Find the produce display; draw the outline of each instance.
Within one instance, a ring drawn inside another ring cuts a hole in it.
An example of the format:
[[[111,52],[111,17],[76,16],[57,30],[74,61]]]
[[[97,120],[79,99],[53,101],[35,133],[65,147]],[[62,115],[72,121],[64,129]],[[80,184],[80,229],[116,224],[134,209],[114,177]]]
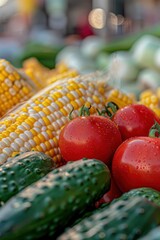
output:
[[[160,156],[160,88],[155,89],[156,84],[138,85],[138,92],[134,91],[133,83],[143,71],[153,71],[158,73],[158,69],[153,67],[154,52],[150,53],[152,57],[142,65],[149,44],[153,44],[156,49],[160,39],[147,38],[137,57],[136,50],[144,39],[140,39],[128,52],[122,53],[118,61],[114,62],[114,56],[103,52],[103,61],[106,56],[106,69],[97,69],[93,67],[101,53],[100,49],[104,42],[94,38],[91,48],[87,49],[88,40],[83,43],[81,52],[78,46],[69,46],[64,57],[63,52],[58,55],[56,65],[52,68],[42,64],[38,59],[32,58],[25,59],[21,68],[17,68],[5,59],[0,60],[0,172],[0,240],[20,240],[65,239],[82,240],[91,239],[132,240],[159,239],[160,233]],[[77,58],[82,67],[77,68],[75,63],[70,65],[73,55],[78,53]],[[131,84],[133,91],[122,90],[125,84]],[[158,57],[156,52],[156,63],[158,63]],[[111,66],[115,65],[110,72]],[[123,69],[126,65],[128,69]],[[95,47],[95,51],[91,51]]]

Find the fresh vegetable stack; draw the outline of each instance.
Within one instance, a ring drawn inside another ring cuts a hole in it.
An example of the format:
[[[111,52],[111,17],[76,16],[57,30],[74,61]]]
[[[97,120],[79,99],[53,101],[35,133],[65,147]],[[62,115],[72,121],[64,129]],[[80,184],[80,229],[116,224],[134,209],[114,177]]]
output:
[[[15,108],[9,112],[0,119],[0,181],[1,185],[0,192],[0,240],[71,239],[127,239],[142,239],[154,235],[154,229],[159,235],[160,215],[160,184],[159,180],[160,130],[160,120],[158,115],[147,106],[136,101],[132,95],[128,95],[110,85],[106,75],[99,73],[80,75],[74,70],[67,68],[63,63],[50,71],[32,59],[24,63],[24,68],[20,70],[25,72],[26,78],[36,90],[28,100]],[[41,75],[44,83],[37,81]]]

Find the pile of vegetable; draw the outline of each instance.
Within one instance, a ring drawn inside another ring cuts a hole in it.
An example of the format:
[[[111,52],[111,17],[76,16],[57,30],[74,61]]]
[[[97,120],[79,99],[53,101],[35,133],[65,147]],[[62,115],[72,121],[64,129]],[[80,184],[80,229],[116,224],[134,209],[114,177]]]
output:
[[[78,240],[93,239],[133,240],[158,239],[160,235],[160,182],[159,178],[160,172],[160,109],[153,94],[145,92],[141,93],[141,101],[137,100],[134,94],[127,94],[112,85],[105,75],[98,72],[90,74],[82,74],[75,69],[69,68],[64,62],[60,62],[54,69],[47,68],[34,59],[29,59],[23,63],[23,69],[17,69],[4,59],[0,61],[1,98],[0,139],[0,236],[1,240],[69,239]],[[143,104],[148,96],[149,100],[147,104]]]

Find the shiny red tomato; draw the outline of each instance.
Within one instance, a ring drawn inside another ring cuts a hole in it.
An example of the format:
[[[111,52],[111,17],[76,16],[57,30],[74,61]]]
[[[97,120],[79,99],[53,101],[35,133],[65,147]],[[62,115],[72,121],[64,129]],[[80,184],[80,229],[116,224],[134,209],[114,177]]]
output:
[[[112,158],[114,153],[117,148],[122,142],[120,133],[117,126],[113,121],[108,118],[101,116],[97,115],[97,116],[92,115],[90,116],[86,116],[78,117],[72,120],[67,124],[65,126],[60,133],[59,140],[59,145],[62,157],[67,161],[72,161],[77,160],[83,158],[95,158],[100,160],[107,164]]]
[[[113,120],[118,126],[123,140],[125,140],[131,137],[138,136],[148,136],[150,128],[151,128],[155,121],[156,120],[159,124],[160,122],[160,120],[153,111],[144,105],[140,104],[132,104],[118,110],[115,114],[113,118]]]
[[[140,137],[134,137],[129,139],[128,139],[121,144],[116,151],[113,158],[112,163],[112,174],[116,184],[122,192],[130,191],[128,190],[141,187],[150,187],[160,191],[160,138]]]

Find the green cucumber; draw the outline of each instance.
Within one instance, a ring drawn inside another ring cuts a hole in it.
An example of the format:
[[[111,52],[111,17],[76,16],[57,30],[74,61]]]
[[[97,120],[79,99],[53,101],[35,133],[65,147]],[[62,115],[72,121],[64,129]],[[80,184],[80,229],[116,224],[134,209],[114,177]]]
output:
[[[22,153],[12,158],[1,166],[0,169],[0,200],[2,203],[6,202],[6,201],[26,187],[34,182],[35,182],[44,176],[52,170],[55,165],[51,157],[48,156],[43,153],[35,151],[30,152]]]
[[[146,198],[150,201],[160,206],[160,192],[154,189],[147,187],[141,187],[143,188],[139,188],[133,189],[127,192],[122,194],[119,198],[114,199],[111,203],[111,204],[120,200],[120,199],[122,200],[126,200],[137,196],[141,197]]]
[[[101,161],[93,159],[81,159],[67,164],[58,169],[53,170],[40,180],[27,187],[8,201],[0,210],[0,240],[27,240],[38,239],[45,236],[46,240],[50,235],[55,237],[58,232],[62,232],[66,226],[70,224],[82,214],[104,194],[110,187],[110,172],[107,166]]]
[[[90,240],[88,239],[95,240],[106,239],[119,240],[123,239],[124,240],[134,240],[144,235],[149,231],[157,226],[160,222],[160,207],[152,203],[146,199],[139,197],[133,197],[132,199],[124,200],[120,200],[109,206],[95,210],[91,216],[84,219],[76,225],[68,229],[56,239],[58,240]]]
[[[145,187],[141,188],[139,188],[133,189],[127,192],[122,194],[119,198],[114,199],[112,202],[106,203],[101,204],[97,210],[99,211],[99,208],[103,208],[110,205],[115,203],[116,202],[120,200],[129,200],[131,198],[138,197],[147,198],[147,200],[152,202],[160,206],[160,192],[151,188]],[[90,211],[86,212],[81,218],[76,220],[73,225],[74,225],[78,223],[84,219],[86,217],[88,217],[93,214],[93,210],[94,210],[95,213],[97,209],[90,209]]]
[[[140,240],[160,240],[160,226],[155,228],[152,230],[148,232],[150,233],[147,233],[144,237],[137,239]]]

